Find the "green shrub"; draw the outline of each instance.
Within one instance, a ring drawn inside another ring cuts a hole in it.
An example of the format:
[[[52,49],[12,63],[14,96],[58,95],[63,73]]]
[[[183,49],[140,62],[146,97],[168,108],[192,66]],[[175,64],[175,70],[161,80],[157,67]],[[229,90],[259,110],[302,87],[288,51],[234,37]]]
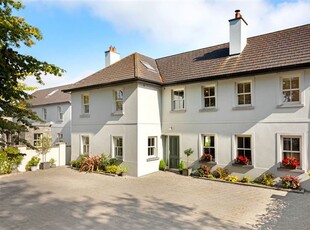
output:
[[[229,171],[226,169],[220,167],[216,169],[213,173],[213,176],[216,178],[225,180],[224,179],[229,175]]]
[[[186,168],[185,163],[184,161],[181,161],[179,165],[179,171],[184,171],[182,170]]]
[[[114,165],[110,165],[106,167],[106,172],[109,173],[116,174],[118,171],[118,166]]]
[[[166,164],[164,160],[163,159],[160,161],[159,168],[161,170],[165,170],[166,166]]]
[[[214,179],[214,176],[212,174],[209,174],[208,173],[207,178],[211,179]]]
[[[55,164],[56,160],[52,158],[51,158],[49,162],[50,162],[51,165]]]
[[[310,176],[310,170],[308,171],[307,172],[308,176]]]
[[[244,176],[241,181],[243,183],[250,183],[251,181],[251,177],[249,176]]]
[[[29,171],[30,171],[32,165],[33,166],[37,166],[39,164],[40,160],[40,158],[36,156],[33,156],[30,161],[29,160],[26,166],[26,170]]]
[[[197,170],[198,175],[201,177],[208,177],[209,174],[210,176],[211,172],[211,168],[205,165],[200,165],[200,166]]]
[[[237,176],[229,175],[228,175],[225,180],[227,181],[234,182],[232,183],[238,182],[238,177]]]
[[[76,167],[76,160],[72,160],[71,159],[70,164],[72,167]]]
[[[272,186],[274,182],[274,178],[275,178],[273,174],[269,173],[264,173],[263,175],[256,179],[255,180],[254,182],[257,183],[262,184],[268,186]]]
[[[6,147],[8,148],[0,149],[0,174],[7,174],[12,173],[13,169],[21,163],[23,159],[24,155],[19,152],[18,148],[12,147]]]

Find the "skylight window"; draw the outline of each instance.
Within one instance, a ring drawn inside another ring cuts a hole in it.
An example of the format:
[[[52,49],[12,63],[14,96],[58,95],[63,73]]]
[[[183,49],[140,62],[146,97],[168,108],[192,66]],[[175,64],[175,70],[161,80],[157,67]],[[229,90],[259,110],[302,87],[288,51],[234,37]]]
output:
[[[55,90],[49,93],[46,97],[52,96],[52,95],[58,91],[58,89]]]
[[[156,69],[147,62],[140,60],[141,63],[149,70],[155,72],[157,72]]]

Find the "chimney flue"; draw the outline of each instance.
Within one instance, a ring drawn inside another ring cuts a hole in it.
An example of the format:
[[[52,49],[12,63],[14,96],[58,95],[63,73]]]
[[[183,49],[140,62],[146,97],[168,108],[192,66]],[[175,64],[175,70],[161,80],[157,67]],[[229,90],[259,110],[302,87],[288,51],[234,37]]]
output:
[[[241,16],[240,11],[238,8],[236,11],[235,9],[235,19],[242,18],[242,14]]]
[[[112,46],[110,46],[108,51],[105,51],[105,65],[106,67],[113,64],[118,61],[120,60],[120,54],[116,52],[116,48],[115,47],[111,45]]]
[[[229,53],[230,55],[234,55],[241,54],[247,43],[247,39],[246,32],[247,23],[243,18],[241,14],[239,9],[235,10],[235,18],[229,20],[230,28],[230,34],[229,49]]]

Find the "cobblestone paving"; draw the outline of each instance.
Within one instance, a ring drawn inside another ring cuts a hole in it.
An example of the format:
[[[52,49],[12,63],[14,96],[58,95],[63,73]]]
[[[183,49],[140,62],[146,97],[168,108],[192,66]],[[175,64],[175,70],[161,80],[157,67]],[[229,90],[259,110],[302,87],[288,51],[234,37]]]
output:
[[[186,177],[167,172],[160,172],[139,178],[127,177],[113,177],[95,174],[80,173],[65,167],[8,176],[0,176],[0,229],[85,229],[206,229],[310,229],[310,194],[297,194],[265,189],[228,184]]]

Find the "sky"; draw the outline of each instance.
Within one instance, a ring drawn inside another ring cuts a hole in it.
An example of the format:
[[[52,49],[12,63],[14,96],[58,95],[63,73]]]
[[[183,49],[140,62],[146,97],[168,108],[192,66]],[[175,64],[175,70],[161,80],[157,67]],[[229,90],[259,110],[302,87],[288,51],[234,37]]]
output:
[[[22,0],[26,8],[19,11],[17,15],[25,18],[28,23],[39,28],[43,35],[43,39],[30,48],[22,47],[19,52],[32,55],[40,60],[55,64],[67,71],[62,77],[48,76],[43,76],[44,86],[37,84],[33,77],[29,77],[25,82],[31,86],[36,86],[40,89],[74,83],[105,67],[105,53],[110,45],[115,46],[122,59],[135,52],[154,58],[157,58],[228,42],[229,40],[229,27],[228,20],[234,18],[234,11],[239,8],[243,17],[248,23],[247,33],[250,37],[310,23],[310,0],[178,0]]]

